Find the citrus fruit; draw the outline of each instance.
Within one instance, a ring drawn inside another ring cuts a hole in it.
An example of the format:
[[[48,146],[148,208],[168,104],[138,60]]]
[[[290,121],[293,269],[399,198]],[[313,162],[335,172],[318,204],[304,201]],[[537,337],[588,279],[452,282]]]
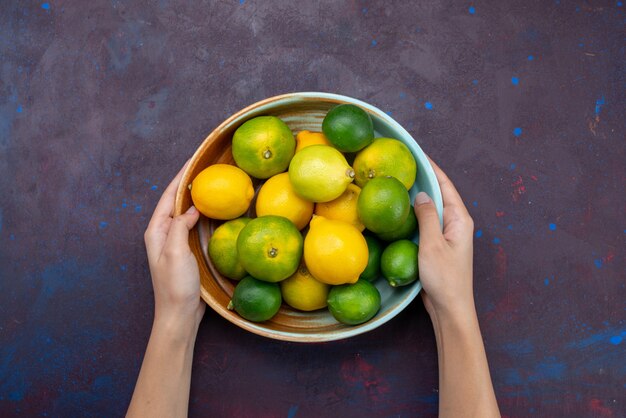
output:
[[[417,220],[413,206],[411,206],[406,220],[398,229],[388,232],[384,232],[377,234],[378,238],[384,241],[390,242],[399,240],[404,239],[411,239],[415,234],[417,230],[418,225]]]
[[[309,272],[303,263],[293,275],[285,280],[280,282],[280,286],[283,299],[289,306],[302,311],[311,311],[323,308],[327,306],[327,298],[330,286],[315,279]]]
[[[324,145],[331,145],[327,138],[323,133],[315,132],[311,132],[306,130],[299,132],[296,136],[296,146],[295,151],[296,153],[308,146],[313,145],[319,144]]]
[[[228,306],[228,310],[234,310],[245,319],[255,322],[262,322],[272,318],[279,311],[282,299],[279,286],[275,283],[270,283],[256,279],[250,276],[246,276],[236,286],[231,300]]]
[[[353,284],[348,284],[332,287],[328,296],[328,304],[329,310],[335,319],[342,323],[350,325],[355,325],[363,323],[374,317],[380,308],[381,304],[381,298],[378,289],[370,282],[364,280],[360,280]]]
[[[236,166],[225,164],[215,164],[206,168],[195,177],[191,185],[191,196],[195,207],[204,215],[210,218],[222,220],[228,220],[236,218],[246,212],[254,195],[254,189],[250,177],[242,170]]]
[[[406,220],[409,214],[410,206],[410,200],[408,192],[400,181],[393,177],[388,176],[384,177],[377,177],[369,181],[362,189],[358,199],[357,206],[359,217],[368,230],[377,233],[393,231],[399,228]]]
[[[310,201],[304,199],[295,193],[290,181],[288,173],[282,173],[269,178],[263,185],[259,191],[256,201],[256,212],[257,216],[273,215],[282,216],[292,221],[298,229],[302,229],[308,224],[313,212],[314,204]]]
[[[315,202],[327,202],[335,199],[341,195],[353,180],[354,172],[340,152],[331,146],[323,145],[312,145],[303,149],[294,156],[289,166],[289,177],[292,185],[297,194],[306,199]]]
[[[371,143],[374,137],[373,123],[369,114],[359,107],[351,104],[341,104],[329,110],[322,123],[322,130],[330,142],[338,149],[343,152],[355,152],[362,149]]]
[[[341,196],[329,202],[322,202],[315,204],[315,209],[314,213],[329,219],[343,221],[351,224],[356,227],[359,231],[363,231],[365,227],[358,218],[357,209],[357,202],[361,189],[357,186],[353,184],[349,184]]]
[[[259,116],[245,122],[235,131],[232,141],[232,152],[234,160],[239,167],[252,176],[261,179],[265,179],[286,170],[295,150],[295,140],[289,127],[280,119],[274,116]]]
[[[310,223],[310,228],[304,241],[304,257],[305,263],[313,277],[322,282],[333,285],[356,282],[367,265],[368,257],[368,248],[365,239],[358,229],[350,224],[340,221],[330,220],[320,216],[314,216]]]
[[[251,218],[243,217],[228,221],[216,228],[211,237],[208,246],[208,254],[213,264],[220,274],[231,279],[238,280],[242,279],[247,274],[245,270],[238,260],[237,247],[237,239],[240,232]]]
[[[293,223],[286,218],[279,216],[269,215],[252,219],[241,231],[237,240],[237,248],[239,261],[246,271],[257,279],[270,282],[277,282],[285,279],[293,274],[300,264],[303,248],[303,239],[300,233]]]
[[[356,175],[355,181],[361,188],[370,180],[376,177],[380,177],[389,175],[395,177],[401,181],[407,190],[410,189],[415,181],[417,166],[414,158],[410,150],[405,144],[398,140],[390,138],[377,138],[368,146],[356,155],[353,165]]]
[[[383,246],[381,242],[376,238],[369,235],[365,235],[365,239],[368,247],[368,263],[366,268],[361,274],[359,278],[361,280],[365,280],[372,282],[379,278],[381,274],[380,262],[381,256],[383,250]]]
[[[404,286],[414,282],[418,277],[418,246],[413,242],[409,240],[398,240],[388,245],[383,252],[381,258],[381,268],[383,275],[392,287]]]

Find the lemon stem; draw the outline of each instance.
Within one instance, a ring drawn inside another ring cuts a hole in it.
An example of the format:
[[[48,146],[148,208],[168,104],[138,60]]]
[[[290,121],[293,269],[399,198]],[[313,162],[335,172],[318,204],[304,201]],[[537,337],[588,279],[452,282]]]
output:
[[[278,251],[277,249],[272,247],[268,252],[268,256],[271,258],[277,257]]]
[[[348,168],[346,171],[346,175],[352,179],[355,177],[355,172],[352,168]]]
[[[263,157],[264,159],[268,159],[271,158],[272,154],[272,152],[268,149],[263,152]]]
[[[232,310],[234,309],[234,305],[232,300],[230,300],[228,306],[227,304],[227,308],[228,310]]]

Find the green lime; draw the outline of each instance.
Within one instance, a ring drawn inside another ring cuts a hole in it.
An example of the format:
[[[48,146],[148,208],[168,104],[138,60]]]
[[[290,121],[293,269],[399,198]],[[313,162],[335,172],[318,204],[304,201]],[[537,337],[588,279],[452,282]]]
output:
[[[359,107],[351,104],[341,104],[331,109],[324,118],[322,125],[323,132],[334,147],[343,152],[355,152],[362,149],[371,143],[374,137],[373,123],[369,114]]]
[[[416,161],[408,147],[402,142],[396,139],[388,138],[377,138],[368,146],[357,154],[353,162],[353,166],[356,174],[355,181],[360,187],[364,187],[367,182],[375,177],[392,176],[400,180],[408,191],[411,188],[415,181],[417,169]]]
[[[245,122],[235,131],[232,141],[232,153],[237,166],[253,177],[265,179],[286,170],[295,151],[296,144],[293,134],[287,125],[280,119],[274,116],[259,116]]]
[[[417,220],[413,206],[411,206],[407,220],[397,229],[390,232],[385,232],[377,234],[378,238],[384,241],[390,242],[399,240],[404,239],[412,239],[416,233],[418,225]]]
[[[273,317],[278,311],[281,305],[282,299],[279,285],[275,283],[270,283],[256,279],[250,276],[247,276],[236,285],[231,301],[228,306],[228,310],[234,310],[244,318],[250,321],[257,322],[265,321]]]
[[[418,276],[418,246],[413,242],[409,240],[398,240],[388,245],[381,255],[381,268],[383,275],[392,287],[405,286],[417,280]]]
[[[357,206],[358,216],[367,229],[375,233],[380,233],[393,231],[401,227],[408,217],[410,209],[410,198],[407,190],[399,180],[393,177],[388,176],[384,177],[377,177],[367,182],[361,191],[358,199]]]
[[[349,325],[357,325],[365,322],[372,318],[378,311],[381,305],[381,298],[378,289],[371,283],[365,280],[358,280],[356,283],[333,286],[329,292],[328,301],[329,310],[335,319],[342,323]]]
[[[237,243],[237,239],[241,230],[250,222],[250,218],[242,217],[224,223],[215,229],[210,239],[208,247],[208,254],[213,264],[220,274],[230,279],[239,280],[246,276],[246,271],[238,260]]]
[[[278,282],[287,278],[295,272],[300,264],[303,251],[303,238],[296,226],[286,218],[280,216],[268,215],[252,219],[241,231],[237,240],[237,248],[239,261],[246,271],[257,279],[269,282]]]
[[[365,235],[365,239],[367,243],[368,249],[368,262],[367,266],[358,279],[364,280],[372,282],[381,276],[380,260],[383,249],[382,243],[375,237],[369,235]]]

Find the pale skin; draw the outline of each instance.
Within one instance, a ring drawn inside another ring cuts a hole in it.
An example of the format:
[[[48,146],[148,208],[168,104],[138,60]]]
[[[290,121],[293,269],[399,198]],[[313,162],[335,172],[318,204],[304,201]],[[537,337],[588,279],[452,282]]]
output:
[[[451,181],[435,163],[431,161],[441,188],[444,206],[443,232],[432,200],[424,193],[419,193],[414,204],[420,230],[419,272],[423,288],[422,299],[433,324],[438,351],[439,371],[439,417],[500,417],[493,388],[473,298],[473,222],[462,200]],[[145,234],[145,240],[155,297],[155,317],[150,337],[133,396],[127,413],[127,417],[187,417],[193,350],[199,325],[206,308],[200,297],[199,268],[188,244],[188,233],[196,224],[200,214],[193,207],[184,214],[173,217],[175,194],[183,172],[184,166],[165,191],[156,208]]]

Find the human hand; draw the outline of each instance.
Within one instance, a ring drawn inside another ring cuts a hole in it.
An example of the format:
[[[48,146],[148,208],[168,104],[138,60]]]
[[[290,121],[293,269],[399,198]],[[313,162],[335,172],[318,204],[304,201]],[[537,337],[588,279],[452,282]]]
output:
[[[186,325],[197,327],[204,313],[206,305],[200,298],[200,282],[198,264],[188,244],[189,231],[193,228],[199,218],[199,213],[193,205],[186,213],[173,217],[175,196],[183,172],[187,164],[186,163],[164,192],[157,205],[144,235],[155,298],[155,324],[162,322],[172,325],[172,322],[176,324],[175,328]]]
[[[449,313],[470,313],[475,312],[473,293],[473,221],[452,182],[434,162],[430,160],[441,189],[443,201],[443,233],[440,228],[440,223],[434,203],[426,193],[420,192],[416,197],[414,206],[419,225],[420,239],[418,261],[420,278],[423,288],[422,297],[426,309],[433,320],[440,314]]]

